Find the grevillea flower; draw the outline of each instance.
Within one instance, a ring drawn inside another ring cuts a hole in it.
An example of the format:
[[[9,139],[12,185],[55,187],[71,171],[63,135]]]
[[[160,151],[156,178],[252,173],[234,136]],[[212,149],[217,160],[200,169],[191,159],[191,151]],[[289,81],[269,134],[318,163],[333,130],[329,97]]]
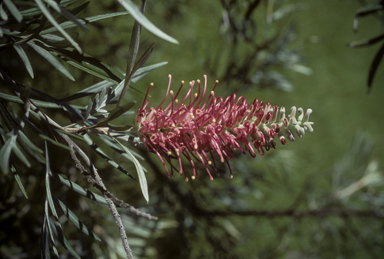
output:
[[[184,84],[183,80],[177,93],[170,91],[171,75],[169,75],[169,82],[167,91],[163,100],[156,108],[147,108],[149,101],[147,99],[149,91],[153,84],[151,84],[144,99],[142,107],[137,111],[136,124],[141,140],[149,150],[158,155],[170,178],[174,169],[185,176],[186,182],[188,178],[182,159],[183,155],[189,162],[193,171],[192,180],[197,176],[195,161],[200,162],[205,168],[211,180],[213,180],[211,169],[217,174],[214,156],[218,156],[222,163],[226,162],[230,170],[230,178],[233,176],[228,160],[232,160],[234,151],[238,149],[245,155],[247,151],[252,157],[256,157],[256,151],[261,155],[276,146],[275,138],[279,139],[280,143],[284,145],[287,137],[291,142],[295,140],[293,132],[296,132],[299,137],[303,136],[306,130],[313,132],[312,123],[308,121],[312,110],[308,109],[305,114],[302,108],[291,107],[291,114],[285,117],[285,107],[272,106],[269,102],[265,104],[257,99],[249,104],[243,95],[237,98],[235,93],[225,99],[216,96],[214,91],[218,84],[217,79],[213,88],[204,102],[207,88],[207,78],[204,74],[205,81],[203,88],[199,80],[190,82],[188,94],[179,102],[177,98]],[[171,102],[163,108],[162,107],[169,94],[171,98]],[[170,160],[175,158],[178,160],[178,169]],[[166,161],[171,169],[171,175],[167,167]],[[192,92],[197,88],[196,94]]]

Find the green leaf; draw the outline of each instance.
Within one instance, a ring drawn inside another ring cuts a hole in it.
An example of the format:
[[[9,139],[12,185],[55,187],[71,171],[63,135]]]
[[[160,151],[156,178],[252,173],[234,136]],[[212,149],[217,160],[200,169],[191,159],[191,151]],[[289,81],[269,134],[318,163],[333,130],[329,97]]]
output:
[[[368,77],[368,93],[370,93],[374,77],[377,70],[384,55],[384,42],[383,44],[378,51],[375,56],[371,64]]]
[[[110,112],[107,118],[107,119],[102,122],[104,126],[104,123],[111,121],[117,118],[124,113],[132,108],[136,103],[136,101],[131,101],[125,104],[126,105],[120,106],[115,108],[111,111]]]
[[[20,149],[16,143],[13,147],[13,151],[18,158],[29,168],[31,165],[23,153]]]
[[[41,134],[39,134],[39,138],[40,137],[43,139],[48,141],[53,144],[57,146],[65,149],[69,151],[72,151],[72,149],[67,146],[52,139],[45,135]]]
[[[384,39],[384,34],[382,34],[378,36],[370,39],[367,39],[359,41],[352,42],[347,45],[350,47],[363,47],[373,45],[379,42]]]
[[[63,212],[67,217],[70,222],[71,222],[79,229],[85,234],[89,236],[94,238],[96,240],[101,241],[101,239],[95,234],[86,227],[71,210],[60,200],[54,197],[53,196],[55,204],[60,207]]]
[[[47,229],[47,221],[45,216],[44,215],[44,219],[42,227],[42,236],[41,234],[42,242],[42,252],[41,250],[42,258],[45,259],[49,259],[51,258],[50,253],[49,246],[49,242],[48,238],[49,238]]]
[[[84,139],[91,148],[95,150],[97,154],[105,160],[111,165],[115,168],[119,170],[131,178],[135,180],[137,180],[123,168],[109,157],[99,146],[98,147],[86,133],[83,137]],[[103,141],[104,139],[104,135],[101,135],[100,137]]]
[[[19,23],[22,21],[23,17],[20,12],[15,5],[11,0],[4,0],[4,3],[7,7],[10,12]]]
[[[13,46],[19,55],[23,62],[28,72],[32,79],[33,77],[34,79],[34,75],[32,67],[30,62],[25,52],[21,46],[22,45],[13,45]]]
[[[58,226],[57,221],[54,221],[50,218],[48,218],[49,223],[53,232],[67,251],[75,257],[75,258],[80,259],[80,257],[75,251],[67,240],[64,236],[61,228],[59,227]]]
[[[64,61],[73,66],[90,74],[112,83],[117,84],[117,82],[116,80],[109,77],[102,72],[94,66],[93,66],[89,64],[85,65],[84,66],[85,62],[81,63],[76,62],[72,60],[66,60]],[[88,68],[91,67],[93,68]],[[94,71],[97,70],[99,71]]]
[[[147,29],[152,33],[161,38],[172,43],[178,44],[179,42],[175,39],[166,34],[159,29],[154,25],[144,16],[133,2],[129,0],[123,0],[118,2],[133,16],[133,18],[136,20],[143,26]]]
[[[80,18],[82,19],[78,20],[80,23],[85,24],[94,22],[105,19],[115,17],[129,14],[129,12],[115,12],[117,13],[113,13],[98,15],[94,16],[85,18]],[[75,23],[70,21],[67,21],[60,24],[61,28],[65,29],[69,29],[77,26],[76,25]],[[51,27],[53,28],[49,28],[42,31],[39,33],[42,35],[58,31],[56,27]]]
[[[57,222],[58,227],[61,229],[61,226],[59,222],[57,221],[59,220],[58,217],[54,204],[50,188],[50,181],[49,177],[52,173],[51,171],[49,154],[48,145],[47,141],[45,141],[45,146],[46,164],[45,162],[46,168],[46,175],[45,179],[46,193],[46,198],[47,198],[50,209]]]
[[[132,77],[132,81],[135,82],[136,82],[140,79],[146,75],[151,71],[167,64],[169,63],[167,62],[160,62],[158,63],[144,67],[137,69],[137,70]]]
[[[7,21],[8,20],[8,16],[3,7],[3,3],[0,3],[0,18],[5,21]],[[1,28],[0,26],[0,37],[4,36],[3,35]]]
[[[130,72],[129,74],[126,74],[125,80],[125,84],[123,89],[121,93],[118,101],[117,106],[120,106],[124,96],[130,85],[131,80],[133,75],[137,70],[139,68],[145,63],[151,54],[153,50],[153,48],[154,42],[153,42],[142,55]]]
[[[43,0],[35,0],[35,1],[39,8],[45,16],[58,31],[64,36],[79,53],[82,53],[82,51],[78,44],[74,41],[70,35],[59,25],[49,11],[45,6],[42,1]]]
[[[6,141],[2,147],[0,151],[0,159],[1,163],[0,164],[0,168],[3,172],[4,174],[8,174],[9,172],[9,163],[11,152],[13,148],[16,144],[16,136],[14,135]]]
[[[12,164],[11,169],[12,173],[13,172],[14,177],[20,188],[22,192],[26,198],[27,200],[28,198],[28,196],[22,183],[19,175],[16,170],[14,166]]]
[[[22,142],[24,143],[35,152],[42,154],[44,153],[43,150],[42,150],[35,145],[25,134],[24,132],[20,131],[19,130],[19,135],[21,139]]]
[[[59,129],[55,129],[55,131],[60,132],[72,137],[73,138],[77,138],[75,139],[79,140],[83,142],[86,142],[81,136],[68,132],[64,130]]]
[[[126,147],[119,142],[116,138],[112,137],[124,150],[132,160],[135,166],[139,177],[139,181],[143,196],[147,202],[148,204],[149,200],[148,186],[145,174],[140,163],[139,162]]]
[[[77,184],[69,180],[68,180],[52,171],[51,170],[50,174],[52,177],[68,187],[74,191],[85,197],[94,201],[96,201],[103,204],[107,204],[104,197],[92,192],[85,188],[84,188]]]
[[[68,78],[73,81],[75,81],[75,79],[73,77],[59,61],[49,52],[43,48],[39,46],[33,41],[28,41],[27,44],[33,48],[33,49],[50,63],[59,71]]]
[[[46,197],[45,201],[44,220],[45,224],[46,223],[52,244],[52,248],[54,252],[58,259],[59,257],[59,255],[57,249],[55,240],[53,234],[53,229],[52,229],[50,224],[48,223],[49,215],[48,201]]]
[[[80,27],[84,30],[88,32],[89,32],[89,29],[82,23],[72,14],[59,5],[58,3],[52,0],[45,0],[47,3],[59,13],[60,13],[69,20],[71,21]]]

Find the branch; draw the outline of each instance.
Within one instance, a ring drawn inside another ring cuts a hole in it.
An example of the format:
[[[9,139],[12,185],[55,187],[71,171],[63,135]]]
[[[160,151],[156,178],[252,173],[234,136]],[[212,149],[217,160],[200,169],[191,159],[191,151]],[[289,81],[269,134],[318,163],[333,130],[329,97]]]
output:
[[[83,151],[66,135],[63,133],[58,132],[60,136],[64,138],[72,149],[76,150],[90,169],[93,175],[94,179],[91,176],[87,177],[88,181],[96,184],[95,186],[100,188],[107,203],[114,217],[119,230],[123,245],[127,255],[127,259],[133,259],[133,255],[127,239],[126,233],[119,214],[113,201],[109,196],[102,180],[98,174],[96,167],[94,165]],[[80,163],[73,151],[71,151],[71,155],[74,159],[77,166],[82,172],[82,173],[86,172],[84,167]]]
[[[100,185],[86,170],[81,164],[74,152],[75,151],[82,157],[87,164],[88,165],[87,161],[90,161],[88,157],[85,154],[68,136],[63,133],[59,133],[67,142],[69,147],[75,150],[73,151],[71,151],[71,155],[76,164],[76,167],[80,169],[81,173],[84,174],[88,181],[89,182],[96,188],[101,192],[106,195],[114,202],[114,204],[120,207],[128,209],[130,212],[134,213],[138,216],[140,216],[146,218],[150,220],[157,220],[158,218],[147,213],[143,212],[138,209],[114,196],[113,194],[106,189],[104,185]]]

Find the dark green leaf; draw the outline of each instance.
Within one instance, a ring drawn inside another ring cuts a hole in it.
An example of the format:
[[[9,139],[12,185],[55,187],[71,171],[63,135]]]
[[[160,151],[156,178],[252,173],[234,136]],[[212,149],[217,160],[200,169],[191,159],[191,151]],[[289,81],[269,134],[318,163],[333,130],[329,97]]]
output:
[[[71,150],[72,149],[67,146],[52,139],[45,135],[41,134],[39,134],[39,138],[40,137],[43,139],[48,141],[53,144],[57,146],[65,149],[71,151]]]
[[[132,81],[135,82],[136,82],[140,79],[146,75],[151,71],[167,64],[169,63],[167,62],[161,62],[156,64],[155,64],[144,67],[137,69],[137,70],[132,77]]]
[[[19,133],[19,137],[20,137],[22,142],[24,143],[35,152],[42,154],[44,153],[43,150],[42,150],[35,145],[35,144],[31,142],[29,138],[26,136],[24,132],[20,131]]]
[[[58,221],[58,217],[54,204],[51,192],[50,185],[50,180],[49,176],[52,174],[50,164],[49,151],[47,142],[45,140],[45,146],[46,164],[45,162],[46,168],[46,175],[45,179],[46,193],[46,198],[47,198],[50,209],[53,215],[57,221],[57,223],[61,230],[61,226],[59,222]]]
[[[376,44],[377,43],[384,39],[384,34],[382,34],[378,36],[373,38],[359,41],[352,42],[347,45],[350,47],[362,47]]]
[[[90,17],[84,18],[79,19],[79,23],[80,21],[83,25],[84,24],[90,23],[105,19],[115,17],[130,14],[127,12],[115,12],[117,13],[112,13],[99,15]],[[72,22],[68,21],[67,21],[60,24],[61,28],[66,29],[76,27],[76,24]],[[42,35],[50,33],[57,31],[57,28],[53,27],[52,28],[46,29],[41,32]]]
[[[50,238],[52,243],[52,247],[54,252],[58,259],[59,257],[59,255],[57,249],[55,240],[53,234],[53,230],[48,222],[49,216],[49,210],[48,201],[46,197],[45,202],[45,217],[43,217],[47,220],[45,221],[47,224],[47,228],[50,235]]]
[[[84,119],[87,119],[89,116],[91,112],[93,106],[93,102],[92,98],[90,98],[88,104],[85,116],[84,115]]]
[[[10,12],[19,23],[22,21],[23,17],[20,12],[14,4],[13,1],[9,0],[5,0],[3,1],[4,3],[7,7]]]
[[[9,20],[8,19],[8,16],[3,7],[3,3],[0,3],[0,18],[5,21]],[[0,28],[0,37],[4,36],[3,35],[1,27]]]
[[[48,218],[49,223],[53,232],[56,236],[60,242],[68,252],[74,256],[75,258],[80,259],[80,257],[75,251],[67,240],[64,236],[62,230],[58,225],[59,224],[58,221],[55,221],[50,218]]]
[[[112,137],[124,150],[127,154],[132,160],[135,166],[139,177],[139,181],[143,196],[147,202],[148,204],[149,200],[148,186],[145,174],[140,163],[139,162],[126,147],[119,142],[116,138]]]
[[[95,150],[97,154],[105,160],[114,167],[122,172],[131,178],[135,180],[137,180],[131,175],[123,168],[109,157],[101,148],[97,146],[87,134],[86,134],[83,136],[85,141],[87,142],[89,146]],[[102,135],[99,137],[103,140],[106,136]]]
[[[28,196],[22,183],[19,175],[16,170],[14,166],[12,164],[11,169],[12,173],[13,172],[14,177],[20,188],[22,192],[26,198],[27,200],[28,198]]]
[[[22,45],[13,45],[13,46],[19,55],[23,62],[29,74],[33,79],[34,77],[34,75],[32,67],[30,62],[25,52],[21,46]]]
[[[31,165],[23,153],[20,149],[16,143],[13,147],[13,151],[18,158],[28,167],[32,166]]]
[[[49,259],[51,258],[49,248],[49,242],[48,237],[49,239],[48,232],[49,231],[48,229],[46,217],[44,215],[44,219],[42,227],[42,236],[41,234],[42,241],[41,254],[43,259]]]
[[[73,77],[66,69],[52,54],[36,44],[35,43],[34,41],[29,41],[27,44],[30,46],[39,54],[54,66],[54,67],[68,78],[73,81],[75,81],[75,79]]]
[[[372,61],[369,72],[368,79],[368,93],[370,93],[374,77],[377,70],[384,55],[384,43],[376,54],[373,61]]]
[[[358,9],[355,16],[353,23],[353,28],[356,32],[358,26],[358,22],[359,18],[384,10],[384,6],[380,4],[368,4]]]
[[[96,240],[101,241],[101,239],[95,234],[86,227],[78,218],[63,202],[58,199],[54,197],[53,196],[55,204],[60,207],[63,212],[67,217],[70,222],[71,222],[79,229],[85,234],[89,236],[94,238]]]
[[[82,23],[72,14],[59,5],[58,3],[52,0],[45,0],[47,3],[59,13],[60,13],[64,16],[69,20],[71,21],[83,29],[83,30],[88,31],[90,30]]]
[[[107,204],[104,197],[92,192],[85,188],[84,188],[77,184],[69,180],[68,180],[61,176],[51,171],[51,176],[60,182],[68,187],[81,195],[90,199],[98,202],[103,204]]]
[[[383,10],[384,10],[384,6],[380,4],[368,4],[360,8],[356,11],[356,16],[362,16],[366,15]]]
[[[82,53],[82,51],[78,44],[74,41],[70,35],[59,25],[49,11],[45,6],[42,1],[43,0],[35,0],[39,8],[45,16],[58,31],[64,36],[79,53]]]
[[[159,37],[172,43],[178,44],[179,42],[175,39],[166,34],[159,29],[154,25],[144,16],[133,2],[129,0],[121,0],[123,1],[119,1],[119,2],[139,23],[151,32]]]
[[[117,118],[124,113],[133,107],[136,103],[136,101],[131,101],[126,104],[122,106],[119,106],[115,108],[111,111],[110,112],[107,118],[99,123],[98,123],[92,127],[103,127],[108,126],[108,122],[113,120]]]
[[[113,130],[118,131],[127,131],[133,128],[135,126],[133,125],[120,125],[122,126],[108,124],[108,127]]]
[[[131,80],[133,75],[137,70],[139,68],[144,64],[149,57],[152,52],[154,43],[152,43],[142,55],[130,72],[129,74],[126,74],[125,80],[125,84],[123,89],[121,93],[118,101],[117,106],[120,106],[124,96],[130,85]]]
[[[64,130],[58,129],[55,130],[55,131],[63,133],[72,137],[73,138],[75,138],[81,141],[86,142],[81,136],[68,132]]]
[[[0,167],[1,169],[4,174],[8,174],[9,172],[9,163],[11,152],[13,148],[16,144],[16,136],[14,135],[6,141],[2,147],[0,151],[0,162],[1,160]]]

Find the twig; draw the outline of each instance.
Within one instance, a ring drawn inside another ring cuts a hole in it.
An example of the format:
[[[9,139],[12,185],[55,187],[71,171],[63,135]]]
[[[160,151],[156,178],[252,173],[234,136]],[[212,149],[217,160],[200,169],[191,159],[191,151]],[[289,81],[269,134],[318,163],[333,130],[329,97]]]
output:
[[[74,152],[75,151],[79,153],[79,154],[84,160],[86,156],[87,161],[84,161],[88,164],[89,159],[85,154],[68,136],[63,133],[59,133],[67,142],[70,148],[74,150],[74,151],[71,151],[71,155],[76,164],[76,167],[80,169],[81,173],[84,174],[88,181],[89,182],[96,188],[104,194],[106,194],[114,203],[118,207],[126,208],[127,209],[131,212],[137,214],[135,215],[140,216],[146,218],[150,220],[157,220],[158,218],[147,213],[143,212],[138,209],[114,196],[113,194],[106,189],[104,185],[100,185],[86,170],[81,164]]]
[[[88,181],[90,181],[97,184],[95,186],[101,187],[101,190],[106,201],[111,211],[119,230],[123,245],[127,255],[127,259],[133,259],[133,254],[128,242],[124,226],[123,226],[120,215],[117,210],[115,205],[113,201],[109,196],[106,189],[104,184],[98,173],[96,168],[87,155],[72,141],[68,136],[63,133],[58,132],[58,134],[66,140],[70,147],[76,150],[78,154],[79,154],[90,169],[94,179],[91,177],[87,177]],[[71,155],[74,159],[77,166],[82,172],[85,172],[85,169],[80,163],[73,151],[71,151]]]

